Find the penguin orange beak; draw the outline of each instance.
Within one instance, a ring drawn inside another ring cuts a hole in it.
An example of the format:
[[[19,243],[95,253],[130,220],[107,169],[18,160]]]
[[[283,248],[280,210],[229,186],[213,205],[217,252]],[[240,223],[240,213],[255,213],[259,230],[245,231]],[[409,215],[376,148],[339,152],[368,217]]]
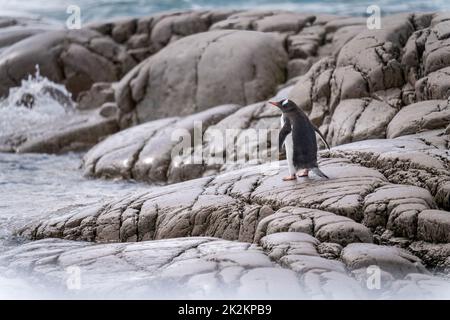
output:
[[[279,107],[279,104],[276,102],[268,101],[269,103],[276,107]]]

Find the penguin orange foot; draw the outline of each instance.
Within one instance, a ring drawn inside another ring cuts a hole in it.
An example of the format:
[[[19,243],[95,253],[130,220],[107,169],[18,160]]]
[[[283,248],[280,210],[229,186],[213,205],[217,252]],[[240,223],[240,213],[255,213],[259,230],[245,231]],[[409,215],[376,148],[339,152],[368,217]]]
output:
[[[284,181],[289,181],[296,180],[296,176],[294,175],[288,175],[290,176],[286,176],[281,179]]]
[[[309,173],[309,170],[308,169],[305,169],[298,171],[297,174],[298,177],[307,177]]]

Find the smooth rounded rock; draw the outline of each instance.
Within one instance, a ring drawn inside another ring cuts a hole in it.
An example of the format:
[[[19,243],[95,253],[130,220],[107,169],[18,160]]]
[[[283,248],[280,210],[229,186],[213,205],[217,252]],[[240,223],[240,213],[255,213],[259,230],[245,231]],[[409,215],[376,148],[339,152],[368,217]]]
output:
[[[252,31],[234,31],[226,30],[201,33],[184,38],[169,45],[155,55],[147,59],[123,78],[117,87],[116,94],[116,101],[123,112],[135,112],[138,123],[169,116],[180,116],[200,111],[225,103],[247,104],[266,99],[274,92],[277,85],[285,81],[285,70],[287,62],[287,56],[279,39],[269,34]]]

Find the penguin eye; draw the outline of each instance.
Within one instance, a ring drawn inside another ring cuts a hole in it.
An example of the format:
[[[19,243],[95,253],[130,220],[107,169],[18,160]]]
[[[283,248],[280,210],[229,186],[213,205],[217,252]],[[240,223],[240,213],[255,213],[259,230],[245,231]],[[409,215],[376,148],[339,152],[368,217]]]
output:
[[[288,103],[288,99],[286,99],[282,102],[282,106],[284,106]]]

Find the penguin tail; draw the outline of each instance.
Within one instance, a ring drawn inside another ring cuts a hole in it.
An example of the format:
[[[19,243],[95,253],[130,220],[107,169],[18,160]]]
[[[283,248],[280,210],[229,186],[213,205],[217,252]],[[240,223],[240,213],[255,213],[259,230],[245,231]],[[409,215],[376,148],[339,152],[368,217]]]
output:
[[[314,130],[315,130],[320,137],[323,142],[327,148],[329,151],[330,149],[330,147],[324,136],[321,132],[317,127],[318,126],[313,125]]]
[[[317,175],[324,178],[328,179],[330,178],[317,167],[314,168],[312,168],[311,171]]]

